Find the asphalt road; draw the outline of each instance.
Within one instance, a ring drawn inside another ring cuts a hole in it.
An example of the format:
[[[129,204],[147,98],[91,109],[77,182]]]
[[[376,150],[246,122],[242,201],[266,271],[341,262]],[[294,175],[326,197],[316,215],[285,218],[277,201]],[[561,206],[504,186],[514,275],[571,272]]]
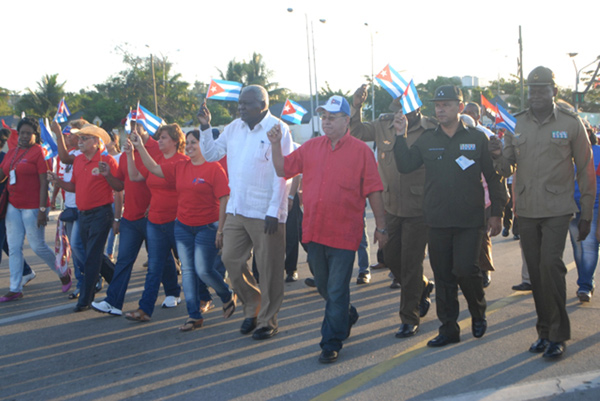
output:
[[[565,357],[558,361],[550,362],[526,351],[536,338],[534,305],[530,292],[513,292],[511,286],[520,282],[521,259],[518,242],[510,238],[494,237],[493,252],[496,271],[487,292],[489,329],[482,339],[472,338],[466,302],[461,298],[461,342],[438,349],[426,348],[426,342],[437,334],[438,322],[435,315],[435,290],[432,297],[433,305],[416,336],[399,340],[393,336],[400,323],[398,315],[400,290],[389,289],[388,270],[374,270],[372,283],[364,285],[351,284],[352,301],[361,316],[334,365],[318,364],[320,332],[324,303],[314,289],[305,286],[303,281],[309,274],[304,253],[300,255],[299,282],[285,284],[285,298],[279,317],[280,333],[270,340],[257,341],[238,332],[242,321],[241,304],[231,319],[223,320],[220,301],[205,315],[205,326],[188,334],[177,331],[187,316],[184,304],[172,309],[161,309],[162,291],[150,323],[138,323],[93,312],[71,313],[74,303],[61,293],[59,280],[26,245],[24,253],[38,275],[25,289],[23,299],[0,305],[0,400],[359,400],[600,400],[600,328],[599,299],[582,306],[575,295],[577,278],[569,243],[564,257],[569,269],[567,303],[572,325],[572,336]],[[136,310],[144,281],[146,257],[144,253],[137,259],[123,311]],[[0,265],[0,292],[8,291],[8,261],[5,255]],[[53,221],[46,231],[47,242],[53,243],[55,226]],[[433,277],[427,260],[426,275]],[[104,289],[96,298],[103,299]],[[369,233],[374,226],[371,217]]]

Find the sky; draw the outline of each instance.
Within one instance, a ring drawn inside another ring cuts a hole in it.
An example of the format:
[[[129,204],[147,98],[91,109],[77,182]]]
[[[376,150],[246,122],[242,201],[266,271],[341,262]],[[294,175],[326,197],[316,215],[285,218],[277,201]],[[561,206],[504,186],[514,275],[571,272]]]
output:
[[[34,89],[44,74],[58,74],[59,82],[66,81],[65,89],[70,92],[92,88],[125,68],[119,47],[139,56],[155,55],[157,62],[165,58],[174,64],[173,68],[189,83],[219,78],[219,69],[225,71],[229,60],[248,60],[254,51],[262,54],[267,68],[273,71],[272,81],[295,92],[309,94],[309,82],[306,20],[313,30],[317,85],[322,88],[327,81],[333,90],[353,91],[365,81],[365,75],[378,74],[388,63],[407,79],[414,79],[417,84],[439,76],[477,76],[482,84],[517,73],[519,25],[523,36],[523,61],[525,77],[535,67],[542,65],[553,69],[559,86],[573,88],[575,83],[574,59],[579,70],[600,56],[599,29],[591,17],[597,15],[597,3],[589,0],[572,0],[568,2],[539,2],[520,0],[450,2],[437,0],[393,1],[268,0],[130,1],[125,0],[83,1],[64,0],[60,2],[22,0],[3,3],[3,54],[11,57],[11,62],[4,61],[0,70],[0,87],[23,93],[28,87]],[[579,53],[573,60],[566,53]],[[310,49],[312,63],[313,51],[311,42]]]

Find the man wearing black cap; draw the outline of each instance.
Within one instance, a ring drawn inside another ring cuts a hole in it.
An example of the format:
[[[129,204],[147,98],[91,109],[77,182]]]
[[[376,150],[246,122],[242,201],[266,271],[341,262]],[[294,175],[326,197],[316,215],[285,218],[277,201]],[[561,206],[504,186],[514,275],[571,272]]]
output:
[[[457,86],[445,85],[436,89],[434,97],[436,116],[440,124],[434,129],[427,129],[409,149],[406,140],[407,118],[398,112],[394,119],[397,138],[394,149],[397,167],[401,173],[408,173],[417,169],[424,164],[426,168],[424,202],[424,216],[429,228],[429,255],[436,283],[436,310],[442,325],[439,329],[439,335],[429,342],[427,346],[438,347],[460,342],[460,329],[457,322],[459,312],[458,291],[459,285],[467,301],[472,318],[472,335],[477,338],[484,336],[487,326],[485,297],[481,272],[478,263],[480,248],[485,225],[485,202],[481,174],[485,175],[492,204],[487,228],[493,237],[501,231],[501,218],[506,199],[506,194],[496,173],[488,149],[488,138],[483,132],[465,126],[460,119],[460,114],[464,108],[462,93]]]
[[[530,277],[538,320],[536,326],[539,338],[531,345],[529,352],[542,353],[544,357],[554,359],[559,357],[565,352],[565,341],[570,340],[570,324],[566,309],[566,269],[562,257],[570,220],[579,211],[574,199],[574,162],[577,168],[577,179],[581,194],[581,216],[578,228],[580,241],[584,240],[590,231],[596,188],[591,146],[584,127],[576,113],[557,107],[553,100],[558,92],[551,69],[539,66],[530,73],[527,80],[529,108],[516,115],[515,134],[505,134],[505,146],[503,150],[498,140],[490,141],[490,150],[493,154],[495,167],[505,176],[510,176],[516,170],[513,188],[516,197],[515,212],[519,217],[519,228],[522,246]]]

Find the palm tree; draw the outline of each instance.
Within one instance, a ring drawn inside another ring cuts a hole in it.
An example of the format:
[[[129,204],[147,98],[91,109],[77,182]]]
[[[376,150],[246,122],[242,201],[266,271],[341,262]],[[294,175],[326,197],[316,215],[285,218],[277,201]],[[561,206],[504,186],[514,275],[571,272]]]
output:
[[[53,74],[43,76],[41,81],[37,83],[38,87],[36,92],[27,87],[27,93],[22,96],[17,104],[18,113],[24,111],[28,114],[32,114],[37,116],[50,118],[55,114],[57,105],[64,95],[64,87],[66,82],[58,83],[58,74]]]

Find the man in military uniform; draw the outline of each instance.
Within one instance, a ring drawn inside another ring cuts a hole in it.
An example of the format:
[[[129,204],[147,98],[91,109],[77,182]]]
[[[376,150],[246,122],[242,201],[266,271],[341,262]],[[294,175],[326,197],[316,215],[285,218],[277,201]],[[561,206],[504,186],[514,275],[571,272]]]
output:
[[[517,120],[514,135],[506,134],[504,150],[498,140],[490,141],[490,149],[493,153],[495,168],[505,176],[510,176],[516,167],[516,174],[513,188],[516,199],[515,211],[518,216],[522,247],[529,271],[538,320],[536,326],[539,338],[530,347],[529,352],[541,353],[548,358],[558,358],[565,352],[565,341],[570,340],[570,324],[566,309],[566,268],[562,259],[569,223],[578,208],[574,200],[574,161],[577,168],[577,179],[581,193],[581,218],[579,224],[579,242],[589,235],[595,197],[595,180],[591,146],[584,127],[576,113],[557,107],[554,102],[557,90],[552,71],[545,67],[536,67],[527,78],[529,108],[515,116]]]
[[[401,106],[397,99],[391,103],[390,108],[394,113],[383,114],[374,122],[361,123],[361,107],[367,96],[367,86],[362,84],[353,95],[353,106],[351,110],[350,135],[364,141],[375,141],[377,147],[378,169],[384,186],[383,197],[389,241],[383,250],[385,265],[389,267],[402,288],[400,299],[400,316],[402,324],[396,334],[398,338],[413,336],[418,330],[421,317],[425,317],[430,305],[429,296],[435,284],[423,275],[423,262],[427,240],[428,229],[423,216],[423,188],[425,180],[425,169],[421,168],[411,174],[400,174],[396,167],[393,150],[396,138],[393,122],[395,112],[401,112]],[[407,142],[411,145],[427,128],[433,128],[437,125],[430,119],[421,115],[419,109],[408,114],[408,135]]]
[[[477,129],[466,127],[459,117],[464,107],[462,93],[455,85],[445,85],[436,89],[434,99],[436,116],[440,124],[435,128],[426,130],[412,145],[409,150],[406,138],[407,119],[400,112],[395,115],[394,122],[397,138],[394,149],[397,168],[402,173],[410,173],[425,164],[424,218],[429,228],[429,255],[437,287],[436,294],[436,306],[438,318],[442,323],[438,336],[428,342],[428,346],[439,347],[460,341],[460,329],[457,323],[459,312],[458,285],[467,301],[472,318],[472,335],[477,338],[482,337],[487,329],[486,304],[481,271],[478,262],[483,232],[486,228],[484,211],[485,207],[484,191],[481,179],[482,172],[487,182],[491,201],[491,216],[488,220],[488,228],[492,237],[500,233],[502,212],[506,201],[506,193],[495,170],[488,149],[488,137]]]

